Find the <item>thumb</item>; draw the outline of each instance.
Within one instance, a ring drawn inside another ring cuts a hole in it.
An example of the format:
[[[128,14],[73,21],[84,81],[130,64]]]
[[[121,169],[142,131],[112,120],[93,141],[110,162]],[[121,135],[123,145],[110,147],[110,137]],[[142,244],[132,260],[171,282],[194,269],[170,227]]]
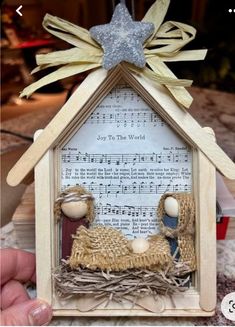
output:
[[[49,323],[52,317],[52,310],[50,306],[46,302],[39,300],[30,300],[10,307],[2,311],[1,320],[1,325],[10,326],[38,326],[45,325]]]

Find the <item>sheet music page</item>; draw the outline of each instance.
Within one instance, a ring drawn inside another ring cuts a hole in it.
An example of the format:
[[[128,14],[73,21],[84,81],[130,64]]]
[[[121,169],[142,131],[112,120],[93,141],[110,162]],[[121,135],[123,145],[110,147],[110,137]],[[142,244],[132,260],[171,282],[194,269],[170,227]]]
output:
[[[158,232],[156,209],[161,195],[166,192],[191,191],[192,179],[192,154],[190,148],[141,98],[133,89],[124,84],[120,84],[112,90],[95,110],[84,124],[61,150],[61,190],[77,184],[82,185],[94,195],[96,206],[96,216],[95,223],[109,225],[121,229],[128,238],[143,237]]]

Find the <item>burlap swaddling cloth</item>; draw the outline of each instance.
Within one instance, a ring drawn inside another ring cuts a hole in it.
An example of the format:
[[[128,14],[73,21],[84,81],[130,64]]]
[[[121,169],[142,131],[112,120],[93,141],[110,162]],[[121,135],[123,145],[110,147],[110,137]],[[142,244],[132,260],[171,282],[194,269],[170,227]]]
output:
[[[148,239],[150,245],[148,250],[141,254],[134,254],[130,246],[130,242],[119,230],[109,227],[100,225],[89,229],[82,226],[78,229],[76,235],[73,236],[74,238],[71,255],[69,259],[69,263],[72,269],[82,266],[93,270],[97,269],[113,271],[117,271],[126,270],[132,268],[139,268],[143,269],[146,268],[155,270],[159,270],[169,264],[172,264],[172,258],[170,254],[170,248],[168,243],[164,236],[158,235],[150,236]]]

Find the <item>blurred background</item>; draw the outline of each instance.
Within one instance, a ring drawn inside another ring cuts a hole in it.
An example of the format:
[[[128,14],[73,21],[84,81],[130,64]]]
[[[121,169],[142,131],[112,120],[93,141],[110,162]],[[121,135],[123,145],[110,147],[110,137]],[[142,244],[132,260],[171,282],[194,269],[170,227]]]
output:
[[[75,76],[49,85],[39,90],[28,99],[18,99],[19,92],[27,85],[49,73],[49,69],[31,76],[30,72],[36,65],[34,56],[38,53],[46,53],[60,49],[67,49],[70,45],[48,34],[42,27],[42,19],[46,13],[61,17],[85,28],[109,22],[114,8],[118,1],[112,0],[18,0],[4,0],[1,6],[1,69],[2,73],[1,78],[1,144],[2,178],[1,185],[5,198],[11,197],[11,204],[3,201],[2,211],[2,218],[9,219],[16,208],[12,205],[14,195],[16,204],[26,187],[20,186],[13,191],[5,184],[5,176],[13,164],[32,142],[34,131],[46,125],[61,107],[66,100],[73,85],[78,84],[82,81],[84,75]],[[195,99],[191,111],[192,115],[204,126],[210,126],[215,130],[218,143],[234,161],[235,155],[235,52],[235,0],[172,0],[165,20],[175,20],[193,25],[198,30],[196,39],[187,46],[188,49],[208,48],[208,54],[205,61],[200,62],[181,62],[168,65],[179,78],[194,79],[194,87],[188,89]],[[136,20],[141,20],[148,9],[156,0],[125,0],[130,12]],[[17,14],[16,9],[21,5],[22,16]]]

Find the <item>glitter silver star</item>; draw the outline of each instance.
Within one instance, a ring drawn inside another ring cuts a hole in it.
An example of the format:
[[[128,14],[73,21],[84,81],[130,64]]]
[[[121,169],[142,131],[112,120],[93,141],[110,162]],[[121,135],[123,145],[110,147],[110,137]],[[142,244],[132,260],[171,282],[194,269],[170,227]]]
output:
[[[148,37],[154,32],[154,23],[137,22],[133,21],[125,5],[121,3],[116,6],[111,22],[107,24],[95,26],[90,29],[90,36],[101,45],[104,51],[102,66],[108,70],[112,68],[121,62],[124,61],[131,63],[141,68],[145,66],[145,58],[143,48],[143,44]]]

